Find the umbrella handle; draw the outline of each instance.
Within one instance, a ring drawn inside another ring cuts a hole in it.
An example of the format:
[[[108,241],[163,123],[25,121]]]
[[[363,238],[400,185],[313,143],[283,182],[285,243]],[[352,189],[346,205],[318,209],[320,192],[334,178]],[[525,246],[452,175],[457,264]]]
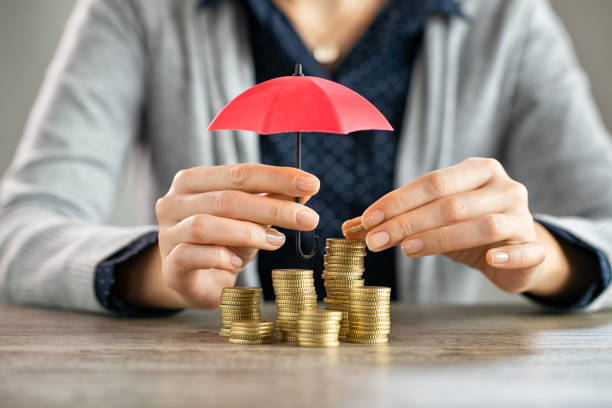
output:
[[[315,235],[313,239],[313,245],[310,253],[306,254],[303,252],[301,244],[301,231],[296,231],[296,250],[300,257],[306,260],[309,260],[314,257],[317,251],[319,244],[319,236]],[[300,201],[300,197],[296,197],[296,201],[299,205]]]
[[[306,254],[302,251],[301,242],[301,232],[296,230],[296,251],[303,259],[308,260],[314,257],[317,251],[319,244],[319,236],[315,235],[313,239],[313,246],[310,253]],[[297,131],[296,134],[296,167],[301,170],[301,132]],[[296,203],[300,204],[301,198],[296,196]],[[301,65],[298,64],[300,73],[301,75]],[[296,64],[296,72],[298,72],[298,67]]]

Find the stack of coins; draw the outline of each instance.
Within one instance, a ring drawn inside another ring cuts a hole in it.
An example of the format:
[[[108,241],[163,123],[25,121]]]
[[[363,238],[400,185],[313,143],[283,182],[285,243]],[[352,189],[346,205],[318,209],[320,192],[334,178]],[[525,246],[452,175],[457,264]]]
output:
[[[297,339],[299,346],[306,347],[337,347],[339,344],[340,321],[342,317],[342,312],[336,311],[315,309],[317,310],[305,310],[301,312],[298,321]]]
[[[231,323],[229,342],[235,344],[260,344],[271,343],[272,339],[274,326],[273,322],[258,320],[236,320]]]
[[[327,295],[325,299],[326,308],[330,310],[334,310],[343,312],[343,318],[341,322],[340,336],[343,337],[348,334],[349,289],[352,287],[360,287],[364,285],[364,281],[362,277],[365,270],[364,264],[365,250],[366,245],[364,241],[339,239],[326,239],[326,253],[324,256],[324,271],[322,275]]]
[[[302,310],[317,308],[317,297],[314,285],[313,271],[302,269],[276,269],[272,271],[272,281],[276,298],[277,311],[276,332],[278,341],[297,341],[297,333],[298,319],[299,315]]]
[[[355,343],[364,343],[373,344],[388,343],[388,335],[390,332],[390,300],[391,288],[387,287],[368,286],[350,288],[349,303],[349,312],[348,316],[349,324],[349,332],[347,336],[347,341]]]
[[[222,289],[220,304],[221,322],[220,336],[226,337],[230,336],[231,323],[236,320],[257,320],[261,318],[260,306],[262,292],[262,288],[244,287],[227,287]]]

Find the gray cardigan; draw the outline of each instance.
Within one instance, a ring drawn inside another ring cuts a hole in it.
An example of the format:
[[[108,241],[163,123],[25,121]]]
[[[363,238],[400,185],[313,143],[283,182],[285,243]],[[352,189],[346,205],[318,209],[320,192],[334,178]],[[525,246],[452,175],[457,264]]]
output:
[[[106,225],[131,147],[139,140],[147,146],[151,157],[155,196],[163,196],[177,170],[192,166],[259,161],[258,135],[246,132],[205,132],[210,120],[231,98],[255,83],[244,14],[237,0],[228,0],[200,12],[196,8],[196,0],[81,0],[73,14],[30,117],[12,166],[5,174],[0,191],[0,300],[93,311],[103,310],[94,295],[93,272],[99,262],[157,226],[126,227]],[[470,156],[498,157],[511,176],[529,188],[531,209],[536,216],[570,232],[608,256],[612,255],[612,146],[589,91],[588,82],[577,63],[568,36],[546,1],[464,0],[461,6],[468,19],[432,17],[427,20],[423,48],[415,64],[406,115],[397,154],[396,186],[405,185],[423,173],[455,163]],[[480,273],[439,256],[413,260],[398,252],[398,292],[403,301],[474,303],[521,298],[499,291]],[[257,285],[256,262],[252,262],[240,276],[242,283]],[[593,310],[611,302],[609,289],[590,305]],[[149,197],[149,214],[156,197]]]

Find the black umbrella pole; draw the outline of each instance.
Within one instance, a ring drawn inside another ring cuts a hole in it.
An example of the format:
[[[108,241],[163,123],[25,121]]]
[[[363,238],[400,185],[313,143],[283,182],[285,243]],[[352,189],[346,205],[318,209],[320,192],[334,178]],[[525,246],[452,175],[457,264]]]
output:
[[[317,251],[319,243],[319,236],[315,235],[313,239],[313,246],[311,251],[309,254],[305,254],[302,250],[301,243],[301,233],[298,229],[296,232],[296,251],[303,259],[308,260],[314,257]],[[296,167],[301,170],[301,132],[296,132]],[[301,199],[298,195],[296,198],[296,202],[300,205]]]

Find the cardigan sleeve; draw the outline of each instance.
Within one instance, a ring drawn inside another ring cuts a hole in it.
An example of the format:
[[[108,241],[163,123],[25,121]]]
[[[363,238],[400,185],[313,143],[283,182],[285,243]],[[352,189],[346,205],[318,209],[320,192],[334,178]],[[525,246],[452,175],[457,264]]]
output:
[[[142,236],[156,230],[156,226],[122,227],[102,225],[114,201],[127,154],[138,133],[146,78],[146,51],[143,29],[136,6],[125,0],[81,0],[76,6],[27,123],[24,134],[13,161],[0,186],[0,300],[46,306],[92,311],[105,310],[96,299],[94,291],[94,270],[101,261]]]
[[[524,43],[520,56],[520,70],[512,109],[508,141],[503,161],[510,175],[525,184],[529,192],[531,209],[536,218],[555,231],[560,231],[578,241],[585,248],[592,248],[600,261],[595,264],[609,268],[609,260],[612,253],[612,145],[610,136],[601,119],[590,92],[588,81],[577,61],[568,36],[547,1],[531,1],[531,20],[525,31]],[[585,307],[592,311],[612,303],[612,295],[609,276],[605,277],[604,268],[600,272],[600,289]]]

